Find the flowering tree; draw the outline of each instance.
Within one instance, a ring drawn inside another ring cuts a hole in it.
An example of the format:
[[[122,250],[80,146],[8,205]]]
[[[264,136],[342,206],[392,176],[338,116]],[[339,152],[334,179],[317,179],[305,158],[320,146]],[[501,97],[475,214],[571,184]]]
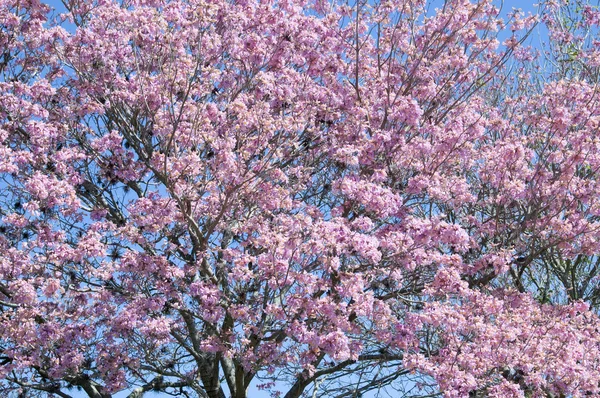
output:
[[[445,0],[436,7],[424,0],[334,2],[289,0],[170,0],[65,0],[66,14],[55,15],[39,0],[0,0],[0,251],[0,391],[5,397],[73,396],[76,388],[93,398],[106,398],[121,390],[136,398],[152,390],[185,397],[244,398],[251,383],[287,398],[306,396],[356,397],[371,391],[387,391],[394,396],[493,397],[574,397],[600,394],[600,322],[597,311],[600,300],[600,104],[598,95],[600,44],[594,37],[600,18],[599,9],[583,2],[548,2],[540,19],[513,11],[503,20],[492,1]],[[535,23],[544,23],[550,34],[541,54],[523,45]]]

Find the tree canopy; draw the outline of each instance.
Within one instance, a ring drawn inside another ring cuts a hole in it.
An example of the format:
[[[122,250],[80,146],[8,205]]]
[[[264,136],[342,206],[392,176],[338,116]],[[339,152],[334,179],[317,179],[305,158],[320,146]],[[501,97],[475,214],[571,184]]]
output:
[[[153,391],[180,397],[247,398],[250,384],[282,397],[353,397],[378,393],[396,397],[579,397],[600,395],[600,133],[598,7],[584,1],[545,1],[538,16],[503,9],[492,0],[395,0],[339,2],[335,0],[64,0],[65,13],[57,13],[38,0],[0,0],[0,394],[11,397],[74,397],[109,398],[121,390],[136,398]],[[544,37],[540,45],[530,45],[536,34]]]

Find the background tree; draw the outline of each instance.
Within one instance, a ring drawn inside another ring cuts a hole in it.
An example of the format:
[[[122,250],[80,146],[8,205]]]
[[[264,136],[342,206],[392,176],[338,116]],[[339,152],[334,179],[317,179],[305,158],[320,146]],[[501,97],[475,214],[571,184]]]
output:
[[[598,8],[583,2],[547,2],[541,17],[550,34],[542,53],[523,46],[538,18],[512,11],[504,22],[492,1],[447,0],[436,9],[427,1],[362,2],[189,0],[185,1],[65,1],[66,14],[49,17],[50,8],[35,0],[0,0],[0,176],[3,188],[0,199],[0,391],[7,396],[71,396],[74,387],[94,398],[106,398],[123,389],[136,398],[152,390],[187,397],[246,397],[251,382],[289,398],[304,396],[356,397],[373,390],[396,396],[495,397],[552,397],[600,394],[600,339],[598,318],[600,115],[597,96]]]

